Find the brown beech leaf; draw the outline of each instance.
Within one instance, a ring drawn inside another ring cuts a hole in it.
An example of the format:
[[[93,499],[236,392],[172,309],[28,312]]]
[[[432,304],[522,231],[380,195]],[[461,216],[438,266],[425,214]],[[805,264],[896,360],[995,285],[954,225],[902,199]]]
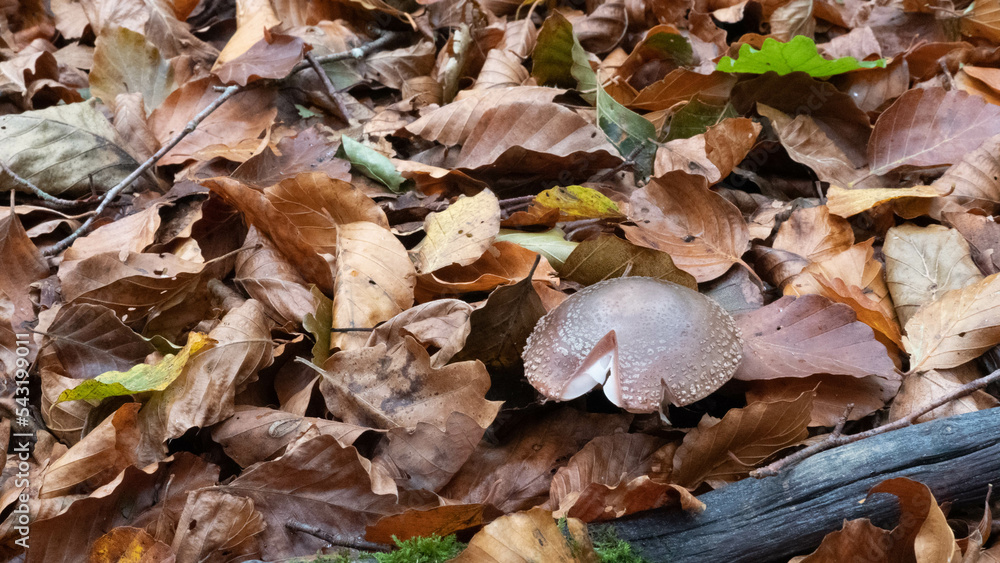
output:
[[[508,50],[496,48],[489,51],[482,68],[472,89],[482,89],[516,87],[530,79],[530,74],[523,64],[522,58]]]
[[[869,497],[875,493],[890,493],[898,498],[901,512],[899,524],[892,532],[890,538],[897,549],[896,554],[902,559],[914,558],[918,561],[953,561],[960,557],[961,551],[956,544],[954,534],[943,511],[938,505],[930,489],[925,485],[907,478],[895,478],[883,481],[869,491]]]
[[[485,111],[466,138],[455,164],[456,168],[473,169],[501,169],[508,173],[512,169],[525,173],[534,173],[554,177],[558,175],[557,167],[582,166],[587,172],[615,166],[622,161],[616,149],[610,144],[602,131],[575,112],[558,104],[531,102],[519,100],[493,106]]]
[[[663,251],[669,254],[678,267],[694,276],[697,281],[704,282],[721,276],[734,264],[745,265],[740,256],[748,249],[749,233],[739,209],[717,194],[707,189],[704,178],[675,172],[665,177],[652,179],[646,186],[634,192],[630,201],[630,218],[638,225],[623,227],[627,238],[633,243]]]
[[[707,147],[704,133],[688,138],[674,139],[657,148],[654,163],[653,177],[662,177],[672,172],[677,171],[704,176],[711,183],[715,183],[722,179],[723,175],[707,155]]]
[[[900,327],[896,319],[896,313],[889,295],[889,290],[883,277],[881,263],[874,259],[873,240],[869,240],[824,260],[810,264],[798,275],[783,287],[785,295],[819,294],[837,302],[846,304],[854,310],[860,320],[874,329],[885,345],[885,338],[902,349]]]
[[[807,295],[797,298],[786,296],[758,310],[738,316],[736,320],[744,338],[744,357],[734,377],[743,380],[771,379],[785,377],[803,377],[816,374],[837,374],[858,377],[877,375],[889,379],[898,379],[893,362],[887,354],[885,347],[875,339],[872,329],[859,321],[851,308],[817,295]]]
[[[479,291],[490,291],[501,285],[512,284],[528,276],[538,254],[519,245],[504,241],[498,241],[475,262],[467,266],[448,266],[428,275],[419,276],[416,291],[417,300],[422,302],[444,295],[451,295]],[[543,257],[536,269],[532,280],[551,283],[557,276],[554,270]]]
[[[212,428],[212,439],[222,446],[228,456],[244,468],[259,462],[274,458],[281,454],[286,446],[312,430],[322,435],[332,436],[337,442],[346,447],[353,444],[368,428],[341,422],[311,417],[300,416],[287,412],[264,407],[255,407],[244,405],[236,405],[235,414]]]
[[[973,259],[982,272],[987,275],[1000,272],[1000,225],[994,221],[993,217],[963,212],[945,213],[945,219],[962,234],[969,244]]]
[[[458,353],[464,345],[471,329],[470,316],[474,309],[469,303],[455,299],[439,299],[409,308],[380,325],[374,330],[366,343],[370,347],[385,343],[389,355],[396,353],[399,348],[405,346],[405,337],[410,336],[427,348],[438,348],[431,356],[430,365],[434,368],[441,368]]]
[[[693,276],[676,267],[669,254],[653,249],[635,245],[612,235],[602,235],[597,238],[585,241],[578,245],[559,269],[560,277],[585,285],[589,285],[608,279],[625,275],[650,277],[676,283],[692,289],[698,289]]]
[[[86,494],[111,481],[127,467],[137,463],[136,450],[140,440],[136,417],[141,403],[127,403],[104,421],[46,468],[39,493],[41,498],[51,498],[69,494]]]
[[[933,370],[911,374],[904,379],[898,394],[894,399],[889,414],[889,422],[904,418],[955,391],[960,387],[971,382],[983,375],[973,361],[953,368]],[[991,395],[981,389],[971,394],[950,402],[919,417],[916,422],[926,422],[932,420],[995,407],[1000,403]]]
[[[597,489],[584,496],[592,484],[605,485],[605,493],[619,487],[623,489],[634,479],[656,472],[663,472],[664,466],[671,465],[672,460],[660,451],[666,440],[651,435],[630,433],[623,435],[599,436],[591,441],[572,457],[566,466],[559,468],[552,480],[548,505],[565,515],[578,501],[589,502],[590,496],[599,494]],[[606,506],[611,519],[637,510],[629,506]],[[584,521],[593,522],[594,518],[582,517]]]
[[[507,514],[489,524],[474,536],[466,549],[451,561],[455,563],[511,563],[523,561],[543,561],[557,563],[597,563],[599,559],[587,534],[585,525],[575,518],[567,521],[570,537],[566,538],[550,512],[539,507],[525,512]]]
[[[562,465],[588,442],[598,436],[613,435],[626,432],[631,419],[630,415],[589,414],[564,407],[557,411],[523,420],[499,445],[481,442],[463,467],[440,493],[444,497],[468,503],[488,504],[505,513],[527,509],[547,501],[554,469]]]
[[[769,119],[783,146],[793,160],[807,166],[814,171],[819,179],[836,186],[851,188],[859,181],[869,176],[865,169],[857,169],[840,148],[836,146],[811,117],[807,114],[792,116],[758,102],[757,112]]]
[[[801,394],[793,400],[766,403],[760,402],[752,403],[742,409],[730,409],[721,420],[705,415],[697,427],[688,433],[674,455],[672,481],[692,490],[705,482],[718,484],[735,481],[747,474],[759,462],[786,447],[796,444],[808,436],[807,426],[815,394],[811,391]]]
[[[252,499],[207,488],[189,495],[177,522],[177,530],[174,536],[172,547],[177,556],[177,563],[190,563],[212,561],[211,557],[221,552],[245,561],[261,556],[259,537],[266,527],[263,516],[255,507]]]
[[[532,284],[532,280],[526,277],[516,283],[495,289],[482,307],[472,312],[470,316],[470,331],[464,346],[457,356],[458,360],[468,360],[475,359],[484,363],[489,369],[502,370],[514,368],[521,363],[521,353],[529,336],[540,318],[545,315],[546,309]]]
[[[491,190],[485,189],[473,197],[462,196],[443,211],[429,214],[424,223],[425,238],[410,251],[417,273],[426,274],[452,264],[464,266],[471,264],[481,257],[484,251],[491,246],[500,229],[500,209],[498,200]]]
[[[954,367],[973,359],[1000,342],[1000,317],[997,313],[1000,303],[1000,274],[994,274],[969,285],[946,292],[937,299],[920,307],[905,324],[904,346],[910,355],[910,368],[912,372]]]
[[[81,379],[88,379],[109,371],[126,371],[143,360],[153,349],[150,343],[121,322],[111,309],[98,305],[76,304],[59,306],[44,313],[37,329],[44,336],[39,355],[39,363],[53,369],[57,366],[62,373]]]
[[[406,336],[406,345],[391,356],[386,356],[386,347],[382,345],[338,352],[330,357],[323,367],[320,388],[329,409],[338,419],[354,424],[382,429],[397,427],[412,428],[422,421],[444,429],[452,412],[465,413],[485,429],[498,413],[499,403],[485,400],[485,394],[490,385],[489,375],[480,362],[461,362],[435,369],[430,366],[428,352],[412,338]]]
[[[874,525],[867,519],[858,519],[854,520],[845,520],[842,529],[826,535],[816,551],[806,556],[793,558],[789,563],[831,563],[855,559],[862,554],[869,556],[876,560],[890,560],[893,544],[890,531]]]
[[[291,330],[301,325],[305,315],[316,312],[318,301],[308,288],[306,283],[288,259],[278,251],[274,243],[268,238],[260,234],[256,227],[251,227],[244,244],[252,248],[238,254],[234,279],[250,297],[257,300],[265,307],[269,317],[279,326]]]
[[[147,112],[157,108],[177,86],[174,80],[174,70],[156,47],[147,41],[144,35],[122,27],[105,28],[95,42],[94,63],[90,75],[90,82],[93,95],[98,97],[113,110],[117,109],[116,102],[118,94],[133,93],[141,94]]]
[[[890,229],[886,234],[883,250],[886,264],[886,279],[900,321],[904,326],[919,308],[937,299],[950,290],[959,289],[984,278],[971,258],[968,244],[958,231],[939,225],[920,227],[910,224],[904,224]]]
[[[286,216],[298,229],[303,238],[317,249],[331,254],[335,252],[337,226],[359,221],[366,221],[388,228],[388,223],[384,211],[360,189],[347,182],[332,178],[322,173],[302,173],[264,189],[265,196],[277,210]]]
[[[159,165],[180,164],[195,158],[196,152],[211,145],[231,145],[247,139],[254,139],[272,124],[277,113],[275,105],[275,91],[267,88],[253,88],[237,94],[228,100],[217,110],[202,121],[194,132],[188,135],[174,147],[159,161]],[[149,119],[149,125],[159,142],[163,144],[186,126],[193,118],[219,95],[212,87],[219,83],[210,77],[187,83],[170,94],[159,107],[154,110]]]
[[[270,146],[243,163],[233,172],[232,177],[248,185],[259,188],[265,188],[305,172],[323,173],[330,178],[347,182],[351,181],[349,162],[335,157],[340,143],[330,141],[318,126],[314,126],[300,132],[293,137],[283,137],[277,144],[275,150]]]
[[[0,220],[0,256],[3,256],[3,267],[0,271],[0,292],[8,297],[14,306],[10,320],[13,328],[20,328],[22,321],[32,321],[35,317],[34,308],[29,295],[29,285],[49,275],[49,269],[41,254],[29,238],[16,213],[11,213]]]
[[[430,112],[405,127],[405,131],[429,141],[436,141],[446,146],[463,145],[488,110],[494,107],[517,101],[531,103],[547,104],[564,91],[555,88],[532,86],[497,88],[485,90],[470,90],[468,95]]]
[[[78,238],[63,255],[63,262],[67,267],[70,262],[87,258],[105,252],[117,252],[123,260],[129,252],[140,253],[147,249],[156,239],[156,234],[161,225],[161,205],[151,205],[146,209],[110,223],[98,227],[85,236]]]
[[[436,50],[435,45],[430,41],[423,40],[411,46],[378,52],[374,52],[364,59],[364,75],[392,88],[401,89],[406,80],[417,77],[428,76],[433,70]]]
[[[326,543],[312,536],[287,529],[285,523],[293,520],[317,527],[330,533],[351,537],[362,535],[367,525],[374,523],[381,516],[397,512],[396,495],[385,491],[379,491],[365,467],[365,462],[354,448],[340,445],[332,436],[322,435],[298,441],[291,450],[277,460],[264,462],[249,468],[227,485],[201,490],[199,494],[209,494],[213,491],[252,499],[254,508],[260,512],[266,526],[260,537],[263,559],[271,560],[300,555],[313,554]]]
[[[316,283],[318,288],[328,295],[333,293],[334,284],[330,266],[303,237],[298,228],[261,193],[231,178],[217,177],[200,182],[220,196],[229,204],[242,212],[247,222],[268,236],[297,269],[307,283]]]
[[[807,259],[793,252],[776,249],[754,243],[749,253],[755,271],[761,279],[776,287],[783,288],[810,263]]]
[[[177,518],[189,492],[214,485],[218,480],[219,468],[188,452],[178,452],[172,459],[141,469],[130,465],[112,481],[88,497],[76,500],[63,512],[32,522],[31,537],[31,560],[46,561],[80,561],[81,546],[89,546],[111,529],[123,526],[141,527],[157,521],[161,516],[166,519]]]
[[[689,101],[696,96],[706,103],[721,104],[728,100],[730,91],[737,81],[735,75],[729,73],[715,72],[711,74],[700,74],[688,69],[680,68],[672,71],[660,80],[642,89],[628,106],[632,109],[655,111],[668,109],[681,102]]]
[[[729,175],[735,167],[741,163],[753,147],[762,129],[761,125],[747,118],[728,118],[719,123],[708,128],[704,134],[707,156],[724,177]]]
[[[830,213],[841,217],[848,218],[873,208],[883,203],[895,200],[911,198],[938,198],[943,195],[933,186],[915,186],[908,188],[867,188],[845,189],[832,184],[827,191],[827,205]]]
[[[964,156],[978,148],[1000,128],[1000,107],[990,104],[981,98],[961,91],[946,91],[940,88],[916,89],[908,90],[878,117],[867,149],[872,173],[881,175],[903,166],[916,167],[928,167],[959,162]]]
[[[444,537],[460,531],[481,526],[484,520],[482,504],[449,504],[427,509],[410,509],[398,514],[385,516],[366,530],[365,540],[389,544],[395,537],[403,541],[415,537],[425,537],[434,534]]]
[[[414,300],[415,272],[404,246],[388,229],[380,225],[364,221],[359,221],[339,226],[336,251],[335,282],[332,316],[333,328],[372,328],[379,323],[389,319],[410,307]],[[344,332],[331,335],[331,348],[347,349],[362,346],[368,336]]]
[[[848,158],[854,167],[858,168],[866,164],[865,148],[871,133],[870,121],[866,113],[858,108],[850,96],[838,90],[832,83],[813,78],[802,72],[796,72],[784,75],[770,72],[758,77],[742,81],[732,89],[732,104],[743,115],[761,103],[787,114],[797,114],[805,110],[814,122]]]
[[[991,210],[1000,205],[1000,135],[995,135],[984,141],[977,149],[966,153],[938,179],[931,184],[942,193],[950,193],[943,199],[965,205],[978,205]]]
[[[772,245],[774,249],[783,250],[795,253],[814,262],[823,260],[846,250],[854,244],[854,236],[851,226],[844,218],[830,214],[826,205],[814,207],[796,209],[788,219],[780,227]]]
[[[604,54],[610,51],[624,38],[627,27],[627,18],[625,4],[621,2],[608,2],[598,6],[583,19],[573,26],[573,30],[585,50],[598,54]]]
[[[175,563],[176,559],[172,549],[166,544],[158,540],[145,531],[139,528],[122,526],[115,528],[95,541],[92,546],[89,561],[93,563],[154,563],[158,562],[167,563]]]
[[[386,438],[372,462],[387,469],[390,474],[399,476],[395,479],[398,486],[405,489],[436,492],[446,485],[468,459],[475,449],[485,431],[475,420],[459,412],[452,412],[445,423],[443,430],[432,424],[421,422],[411,429],[397,427],[386,432]]]
[[[254,44],[246,51],[220,65],[216,65],[212,71],[225,85],[234,83],[245,86],[250,82],[262,79],[280,79],[285,77],[303,58],[309,47],[301,38],[275,33],[266,33],[264,38]]]
[[[128,253],[123,260],[117,252],[104,252],[74,263],[72,267],[61,266],[58,274],[66,302],[88,303],[105,306],[114,311],[123,321],[140,319],[165,308],[192,290],[199,280],[204,264],[181,259],[171,254]]]
[[[750,382],[747,397],[748,403],[793,400],[803,393],[815,391],[816,395],[810,416],[809,427],[833,427],[842,419],[848,404],[854,405],[849,415],[849,420],[859,420],[883,408],[888,400],[892,399],[899,387],[899,380],[888,380],[875,376],[861,378],[839,375],[826,375],[822,374],[800,378],[783,378]]]

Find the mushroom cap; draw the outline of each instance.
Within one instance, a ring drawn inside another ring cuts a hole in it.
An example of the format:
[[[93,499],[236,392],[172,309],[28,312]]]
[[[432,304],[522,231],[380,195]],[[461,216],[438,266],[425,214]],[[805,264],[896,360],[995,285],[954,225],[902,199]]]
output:
[[[571,296],[541,319],[528,339],[523,355],[526,378],[540,392],[550,399],[567,400],[579,397],[601,383],[610,401],[631,412],[651,412],[665,408],[667,402],[681,406],[697,401],[712,393],[732,377],[742,357],[742,339],[733,319],[717,302],[695,291],[674,283],[646,277],[611,278],[589,286]]]

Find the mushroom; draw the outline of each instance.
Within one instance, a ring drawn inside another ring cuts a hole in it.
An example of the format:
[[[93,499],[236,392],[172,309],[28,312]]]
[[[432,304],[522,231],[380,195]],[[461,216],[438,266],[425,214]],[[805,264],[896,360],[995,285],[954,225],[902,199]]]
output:
[[[553,400],[568,400],[581,396],[600,384],[611,402],[631,412],[643,413],[666,409],[668,402],[678,406],[690,404],[712,393],[732,377],[742,357],[742,339],[733,319],[719,304],[704,295],[678,284],[645,277],[611,278],[589,286],[571,296],[541,319],[528,339],[523,355],[526,377],[539,392]]]

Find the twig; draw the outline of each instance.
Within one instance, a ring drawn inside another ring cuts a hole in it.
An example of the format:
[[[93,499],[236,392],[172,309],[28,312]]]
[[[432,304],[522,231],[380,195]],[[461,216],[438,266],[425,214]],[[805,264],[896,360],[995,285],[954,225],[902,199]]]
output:
[[[403,35],[395,32],[387,32],[374,40],[359,47],[354,48],[347,51],[315,57],[315,59],[319,64],[330,62],[351,59],[359,60],[374,50],[388,44]],[[293,72],[301,70],[298,66]],[[303,65],[303,69],[308,67]]]
[[[393,547],[388,545],[345,536],[327,531],[301,522],[292,520],[285,523],[286,527],[291,530],[305,533],[323,540],[334,546],[346,547],[362,551],[370,551],[389,552],[393,550]]]
[[[180,131],[134,171],[104,195],[94,214],[90,217],[74,232],[43,253],[48,256],[56,255],[66,249],[79,237],[86,233],[100,214],[117,196],[121,192],[142,174],[153,166],[170,150],[189,134],[196,129],[199,124],[226,101],[241,90],[240,86],[234,85],[228,87],[210,104],[200,112]]]
[[[837,434],[832,434],[826,439],[794,453],[767,466],[751,472],[751,477],[760,478],[777,475],[780,471],[820,452],[867,438],[906,427],[911,425],[920,417],[950,402],[968,395],[1000,379],[1000,368],[990,374],[975,380],[960,387],[951,393],[896,421],[853,435],[848,436]]]
[[[14,181],[28,189],[36,196],[55,207],[66,208],[75,207],[81,203],[75,200],[69,200],[56,197],[49,194],[43,191],[31,182],[19,175],[7,165],[4,161],[0,160],[0,168],[11,177]]]
[[[337,90],[330,80],[329,77],[321,65],[311,53],[307,52],[305,56],[307,60],[321,81],[325,88],[329,97],[335,105],[346,122],[352,123],[345,103]]]
[[[615,167],[610,169],[591,179],[590,182],[596,183],[605,181],[627,167],[634,167],[635,163],[635,159],[644,147],[640,145],[635,147],[625,159]]]

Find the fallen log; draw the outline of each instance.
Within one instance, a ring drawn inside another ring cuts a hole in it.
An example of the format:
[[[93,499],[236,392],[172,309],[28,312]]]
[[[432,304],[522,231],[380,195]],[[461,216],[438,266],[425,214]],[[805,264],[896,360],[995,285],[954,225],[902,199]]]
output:
[[[813,551],[827,533],[840,529],[844,519],[869,518],[874,524],[890,529],[899,521],[896,496],[880,493],[861,503],[870,489],[887,478],[906,477],[928,485],[938,502],[950,501],[957,504],[984,503],[988,484],[1000,485],[1000,407],[924,423],[879,435],[817,454],[778,475],[761,479],[747,479],[699,496],[708,508],[697,515],[661,510],[643,512],[592,528],[609,527],[651,562],[716,562],[720,563],[786,561],[792,556]]]

